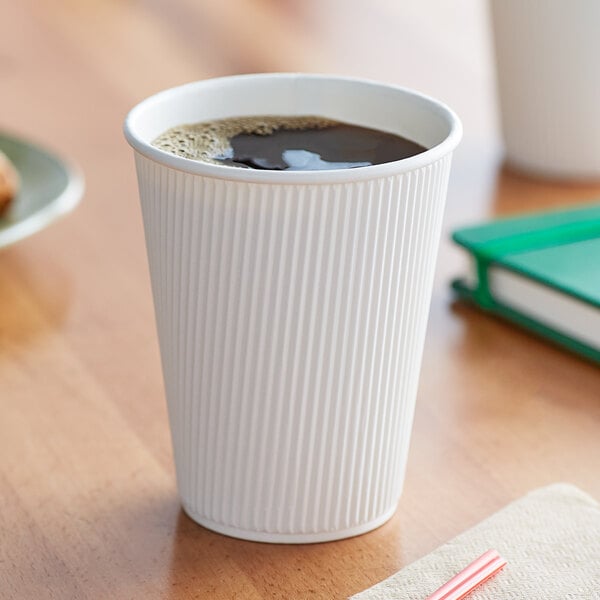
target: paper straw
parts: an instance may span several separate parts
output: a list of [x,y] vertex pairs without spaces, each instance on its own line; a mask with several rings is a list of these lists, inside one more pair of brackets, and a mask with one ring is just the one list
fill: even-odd
[[506,565],[506,560],[502,558],[496,550],[489,550],[456,575],[432,594],[425,599],[428,600],[459,600],[463,598],[481,584],[495,574]]

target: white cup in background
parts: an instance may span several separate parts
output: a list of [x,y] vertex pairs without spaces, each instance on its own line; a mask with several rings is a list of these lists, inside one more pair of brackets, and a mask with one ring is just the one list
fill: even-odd
[[[461,137],[461,124],[449,109],[434,100],[399,87],[354,79],[302,74],[266,74],[202,81],[162,92],[142,102],[126,117],[125,134],[135,153],[179,491],[185,511],[200,524],[219,532],[250,540],[291,543],[325,541],[364,533],[387,521],[396,509],[403,482],[452,152]],[[157,136],[171,126],[242,115],[318,115],[404,135],[430,149],[401,161],[355,169],[307,172],[260,171],[202,163],[169,154],[150,145]]]
[[502,127],[508,163],[520,170],[543,176],[571,179],[600,179],[600,2],[596,0],[491,0],[492,15]]

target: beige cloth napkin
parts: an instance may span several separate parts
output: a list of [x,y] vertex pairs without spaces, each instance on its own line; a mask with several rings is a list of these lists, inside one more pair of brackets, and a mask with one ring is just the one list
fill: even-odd
[[423,600],[473,560],[490,548],[496,549],[509,562],[505,568],[468,596],[469,600],[600,600],[600,505],[592,498],[574,486],[567,484],[556,484],[531,492],[401,571],[371,588],[352,597],[353,600]]

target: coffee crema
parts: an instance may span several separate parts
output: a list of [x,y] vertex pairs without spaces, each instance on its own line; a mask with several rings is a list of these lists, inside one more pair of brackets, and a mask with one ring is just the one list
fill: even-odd
[[224,119],[177,126],[166,131],[152,142],[155,147],[178,156],[208,163],[249,169],[303,171],[345,169],[381,164],[402,159],[424,152],[426,148],[401,136],[378,130],[349,124],[316,116],[251,116]]

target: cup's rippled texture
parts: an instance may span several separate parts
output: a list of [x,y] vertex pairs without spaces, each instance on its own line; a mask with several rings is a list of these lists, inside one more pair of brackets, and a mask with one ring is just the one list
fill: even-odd
[[236,184],[173,171],[142,157],[138,159],[145,225],[180,493],[187,511],[200,522],[227,532],[230,527],[240,531],[305,535],[356,530],[393,511],[400,494],[408,448],[450,159],[395,177],[344,185],[293,187],[278,185]]

